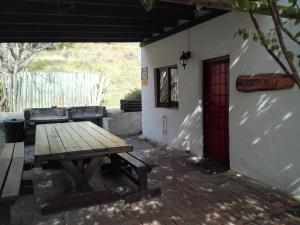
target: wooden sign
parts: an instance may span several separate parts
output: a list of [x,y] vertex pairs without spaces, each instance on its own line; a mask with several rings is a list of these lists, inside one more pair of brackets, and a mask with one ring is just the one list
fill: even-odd
[[246,92],[263,91],[276,90],[289,89],[293,87],[294,83],[294,81],[290,78],[283,74],[278,74],[272,73],[274,74],[265,74],[245,75],[241,75],[237,78],[236,85],[237,90],[242,92]]
[[148,85],[148,68],[147,67],[143,67],[141,71],[141,82],[142,86],[144,86]]

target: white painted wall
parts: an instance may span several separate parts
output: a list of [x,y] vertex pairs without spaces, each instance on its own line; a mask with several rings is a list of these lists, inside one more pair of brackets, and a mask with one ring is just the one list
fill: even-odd
[[[230,155],[230,163],[231,169],[259,180],[279,187],[299,196],[300,194],[300,92],[296,87],[289,90],[266,92],[245,93],[237,92],[235,84],[238,75],[245,74],[271,72],[282,72],[260,45],[251,41],[243,41],[239,38],[233,39],[233,35],[238,28],[245,27],[253,29],[251,21],[246,14],[236,13],[230,13],[190,29],[190,48],[193,55],[185,71],[181,66],[178,59],[182,51],[186,49],[187,37],[186,31],[177,34],[142,48],[142,67],[147,66],[149,73],[149,85],[142,88],[143,111],[142,122],[144,135],[153,140],[163,143],[163,115],[167,115],[167,144],[180,149],[188,149],[201,157],[203,144],[202,138],[203,134],[202,127],[202,61],[208,59],[226,55],[230,55]],[[171,109],[155,108],[154,75],[154,69],[160,67],[178,64],[179,72],[179,109]],[[264,27],[268,27],[271,18],[265,17],[259,17]]]

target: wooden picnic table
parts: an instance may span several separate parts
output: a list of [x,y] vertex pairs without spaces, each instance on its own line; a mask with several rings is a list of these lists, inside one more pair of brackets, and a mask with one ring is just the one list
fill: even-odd
[[[109,154],[129,152],[133,150],[132,145],[128,145],[125,141],[96,125],[91,122],[69,122],[65,123],[41,124],[36,126],[35,153],[35,161],[40,162],[55,160],[59,161],[74,182],[78,190],[92,189],[89,185],[89,181],[100,164],[100,162],[104,156]],[[54,207],[59,207],[59,203],[68,204],[74,204],[74,202],[82,200],[95,200],[95,195],[96,191],[83,196],[82,193],[78,196],[71,196],[70,198],[54,201]],[[87,165],[82,162],[86,159],[90,159]],[[107,195],[107,191],[103,192]],[[101,194],[98,191],[97,194]]]

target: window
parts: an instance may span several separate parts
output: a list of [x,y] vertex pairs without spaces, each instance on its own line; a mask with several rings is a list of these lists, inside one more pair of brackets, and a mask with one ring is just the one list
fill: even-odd
[[178,106],[178,71],[177,66],[169,66],[171,67],[158,68],[156,71],[156,106],[159,107],[167,107],[171,108],[172,107],[177,108]]

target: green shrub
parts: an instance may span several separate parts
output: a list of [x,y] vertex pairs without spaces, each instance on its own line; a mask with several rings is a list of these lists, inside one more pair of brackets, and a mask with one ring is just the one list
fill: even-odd
[[141,90],[137,88],[134,89],[130,91],[130,92],[125,95],[124,100],[141,100]]

